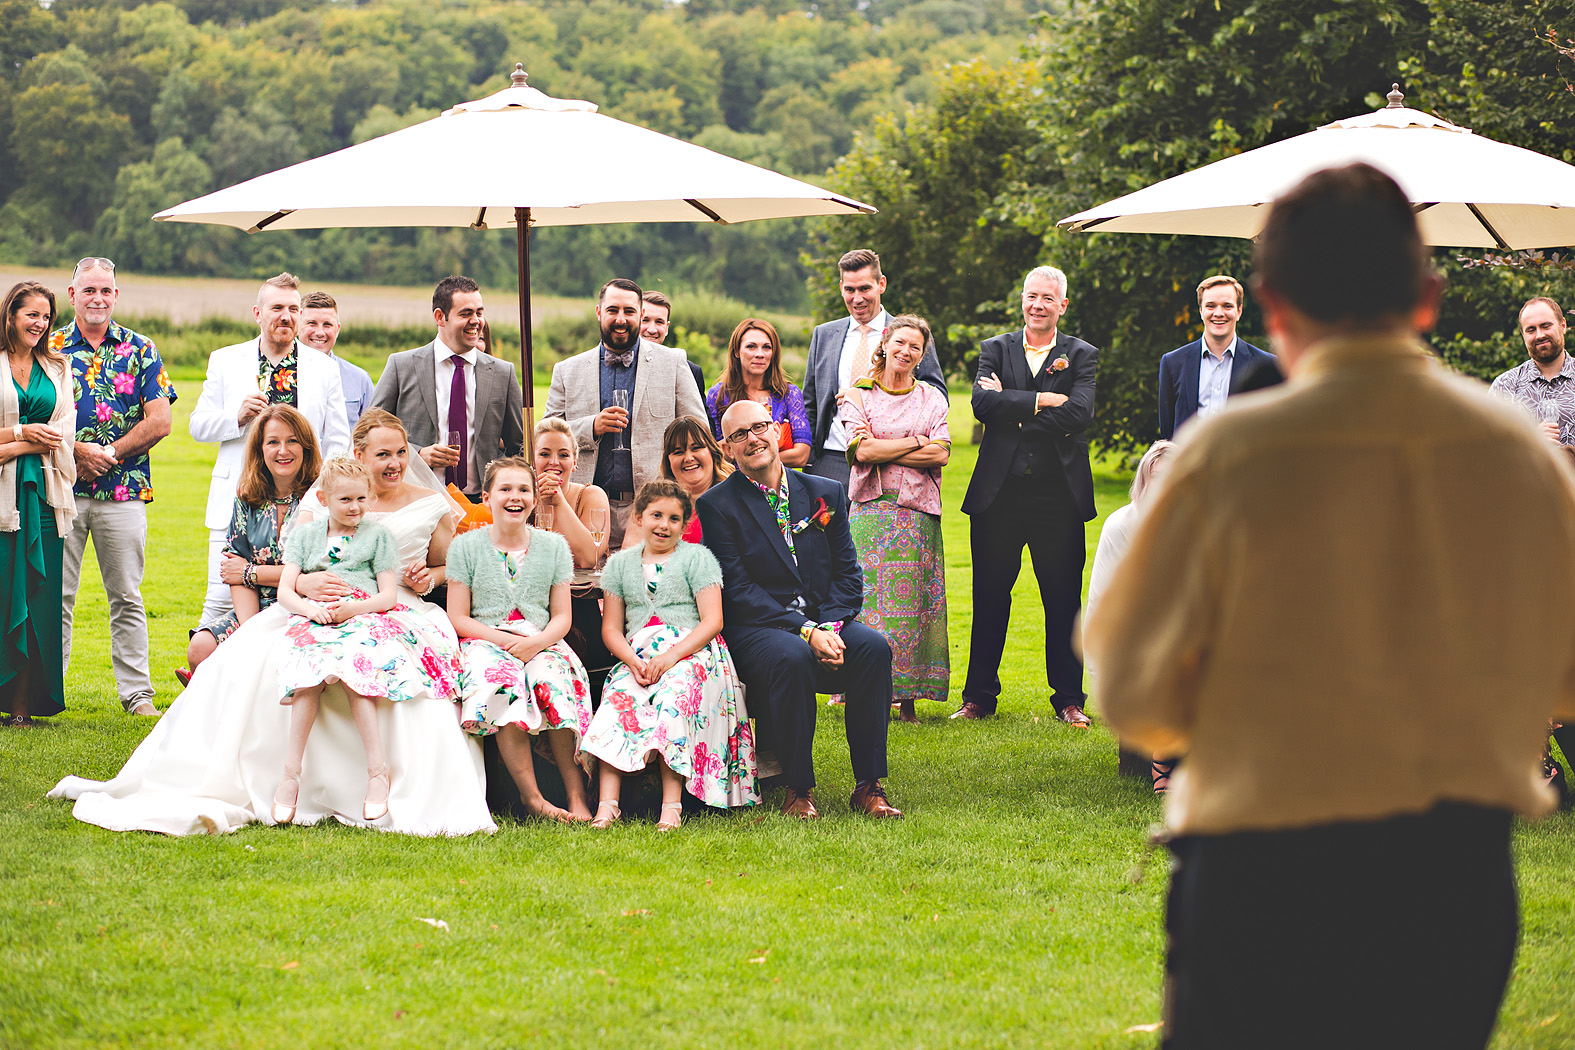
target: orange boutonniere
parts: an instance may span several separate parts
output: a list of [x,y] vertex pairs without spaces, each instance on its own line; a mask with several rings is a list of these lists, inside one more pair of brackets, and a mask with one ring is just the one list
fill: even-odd
[[1054,359],[1049,367],[1052,374],[1064,370],[1070,366],[1069,360],[1064,354]]
[[812,525],[823,531],[830,523],[834,513],[828,506],[823,498],[818,498],[815,506],[809,515],[802,519],[793,526],[792,531],[795,535],[800,533]]

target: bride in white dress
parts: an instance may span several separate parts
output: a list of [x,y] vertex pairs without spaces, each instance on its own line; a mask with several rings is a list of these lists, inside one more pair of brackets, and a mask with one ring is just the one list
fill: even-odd
[[[276,604],[249,619],[200,665],[188,685],[114,779],[102,782],[67,776],[48,794],[77,800],[72,813],[80,820],[117,831],[144,830],[176,835],[228,832],[254,821],[268,823],[285,753],[290,711],[279,703],[278,667],[289,642],[284,638],[289,614]],[[434,695],[378,705],[379,727],[392,776],[388,815],[369,825],[361,816],[367,776],[364,750],[342,689],[333,685],[324,691],[318,721],[306,748],[295,824],[309,824],[330,817],[345,823],[416,835],[458,835],[497,830],[485,802],[485,777],[479,743],[461,731],[451,697]],[[393,416],[373,409],[355,427],[355,454],[373,472],[375,492],[365,519],[383,524],[396,537],[403,572],[399,598],[456,647],[457,639],[442,609],[418,597],[444,582],[441,564],[456,518],[456,509],[425,465],[409,456],[405,433]],[[302,512],[317,504],[314,492],[302,500]]]

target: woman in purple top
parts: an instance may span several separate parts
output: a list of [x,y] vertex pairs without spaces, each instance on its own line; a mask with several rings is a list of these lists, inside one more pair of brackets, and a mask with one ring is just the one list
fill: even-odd
[[885,636],[891,644],[893,697],[900,702],[902,721],[916,722],[915,699],[945,702],[949,689],[949,659],[940,486],[941,469],[949,460],[948,397],[913,376],[931,336],[927,323],[919,317],[904,314],[891,320],[872,359],[870,376],[856,377],[842,409],[849,436],[850,498],[849,526],[864,570],[863,622]]
[[714,438],[721,439],[720,421],[722,414],[730,404],[742,400],[753,400],[769,408],[773,420],[781,429],[779,441],[780,457],[785,466],[801,468],[809,462],[812,435],[801,389],[788,381],[782,368],[780,339],[774,326],[761,318],[745,318],[735,329],[730,338],[726,370],[722,379],[707,392],[706,405]]

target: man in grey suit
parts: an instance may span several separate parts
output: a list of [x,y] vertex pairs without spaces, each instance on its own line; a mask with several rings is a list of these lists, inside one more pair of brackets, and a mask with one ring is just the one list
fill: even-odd
[[444,278],[434,289],[432,304],[437,333],[433,341],[423,347],[391,355],[373,394],[371,405],[393,413],[405,425],[413,450],[432,468],[474,501],[479,500],[485,468],[493,459],[522,454],[525,444],[522,391],[513,365],[480,350],[484,311],[480,287],[470,278],[456,275]]
[[[812,436],[811,461],[805,472],[837,480],[847,488],[850,472],[846,457],[847,439],[841,416],[842,392],[868,372],[869,363],[890,318],[880,302],[888,281],[881,271],[879,255],[865,248],[846,252],[839,261],[840,288],[849,316],[816,326],[812,333],[803,392]],[[916,371],[916,377],[947,393],[932,339]]]
[[641,338],[642,291],[634,281],[620,278],[609,281],[599,292],[596,310],[602,339],[598,346],[555,364],[544,415],[564,417],[575,437],[579,457],[571,479],[578,483],[594,483],[606,492],[610,506],[608,551],[621,548],[626,519],[636,491],[646,481],[660,478],[664,431],[675,418],[688,415],[704,421],[708,418],[682,352]]

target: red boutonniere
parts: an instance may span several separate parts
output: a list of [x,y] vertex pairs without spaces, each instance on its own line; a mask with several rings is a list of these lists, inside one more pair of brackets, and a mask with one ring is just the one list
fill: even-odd
[[810,514],[795,524],[792,530],[794,534],[800,533],[812,525],[823,531],[830,523],[834,513],[827,505],[823,498],[818,498],[815,505]]
[[1069,360],[1064,354],[1054,359],[1049,367],[1052,374],[1064,370],[1070,366]]

